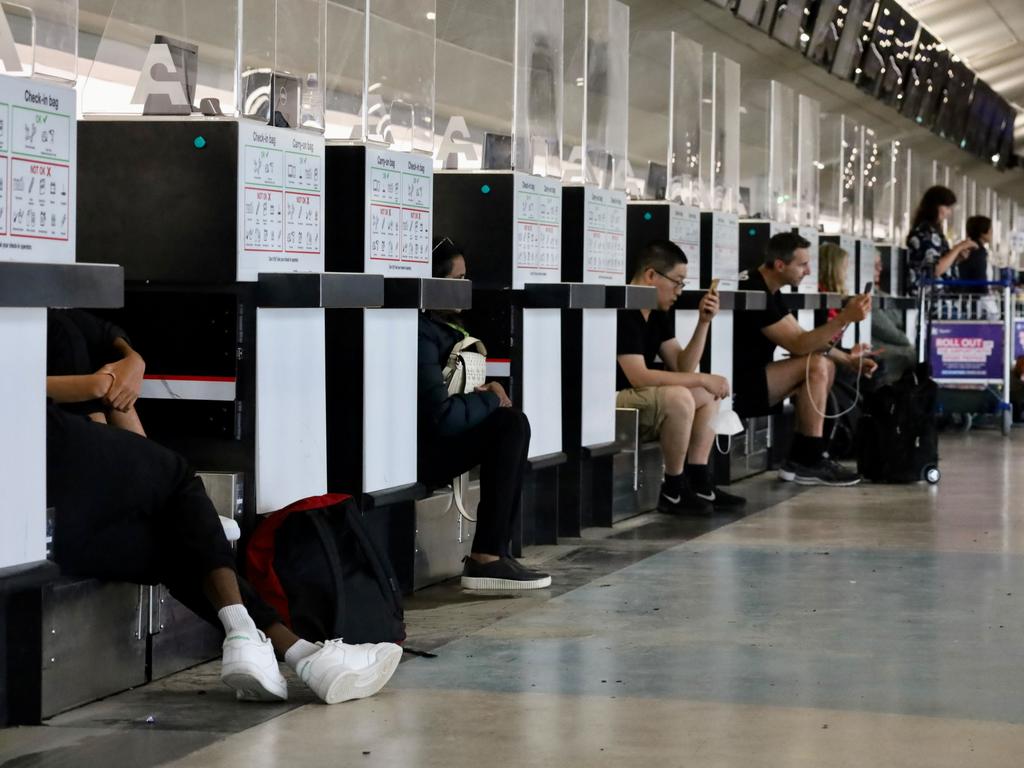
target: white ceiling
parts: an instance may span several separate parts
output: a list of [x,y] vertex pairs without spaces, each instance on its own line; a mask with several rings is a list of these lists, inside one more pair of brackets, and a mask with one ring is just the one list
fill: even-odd
[[[881,138],[898,138],[915,153],[958,169],[980,183],[1024,203],[1024,170],[999,171],[899,114],[896,110],[859,91],[852,83],[843,81],[734,16],[731,12],[704,0],[624,0],[631,8],[631,27],[635,30],[673,29],[738,62],[745,72],[756,72],[758,77],[775,79],[820,102],[823,112],[841,112],[876,130]],[[971,67],[1007,99],[1024,107],[1024,0],[902,0],[904,4],[956,53],[967,58]],[[1017,153],[1024,153],[1024,114],[1017,119]]]

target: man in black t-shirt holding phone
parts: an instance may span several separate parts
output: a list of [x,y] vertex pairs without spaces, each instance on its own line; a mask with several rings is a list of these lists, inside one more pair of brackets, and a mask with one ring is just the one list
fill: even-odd
[[[870,377],[878,366],[869,356],[869,345],[860,344],[847,352],[834,345],[833,340],[841,336],[846,325],[864,320],[872,309],[870,293],[853,296],[836,316],[811,331],[802,329],[783,301],[779,290],[784,286],[796,287],[810,272],[810,242],[794,232],[776,234],[770,239],[763,264],[738,286],[741,290],[766,292],[766,309],[737,312],[735,317],[734,352],[735,410],[743,418],[779,413],[784,399],[794,397],[796,406],[796,426],[789,457],[778,473],[781,479],[807,485],[848,486],[860,482],[860,476],[844,468],[827,456],[824,434],[824,414],[837,364]],[[776,346],[782,346],[790,355],[789,359],[774,361]]]
[[659,439],[665,463],[665,474],[658,501],[659,512],[701,512],[741,506],[746,500],[715,488],[707,465],[715,435],[713,423],[721,401],[731,393],[725,377],[697,372],[711,322],[719,308],[717,293],[712,289],[700,302],[698,323],[688,344],[684,349],[676,338],[673,307],[686,281],[687,259],[681,249],[672,241],[653,241],[639,251],[631,284],[657,288],[658,306],[656,310],[620,310],[618,316],[617,355],[617,408],[636,408],[639,412],[641,440]]

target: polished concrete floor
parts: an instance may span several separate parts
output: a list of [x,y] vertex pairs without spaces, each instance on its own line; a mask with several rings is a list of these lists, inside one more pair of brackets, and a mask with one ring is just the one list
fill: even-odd
[[43,727],[0,731],[0,768],[27,766],[376,766],[472,766],[488,763],[521,766],[1021,766],[1024,755],[1024,432],[1006,440],[991,431],[943,438],[941,485],[797,490],[764,476],[739,486],[757,500],[751,514],[694,522],[652,515],[554,547],[536,548],[529,558],[553,571],[559,588],[527,596],[482,598],[446,584],[417,594],[409,603],[410,646],[436,650],[437,658],[406,659],[389,687],[373,699],[331,707],[316,705],[297,684],[287,706],[238,705],[230,701],[211,664],[60,716]]

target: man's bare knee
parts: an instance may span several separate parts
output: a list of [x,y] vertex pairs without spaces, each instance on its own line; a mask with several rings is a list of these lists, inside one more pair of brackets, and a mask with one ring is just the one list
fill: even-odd
[[813,383],[828,385],[831,381],[834,374],[834,366],[832,362],[822,355],[815,354],[810,356],[808,363],[808,378]]
[[692,418],[695,411],[695,402],[692,394],[686,387],[678,386],[666,386],[661,388],[661,400],[667,416],[679,416]]

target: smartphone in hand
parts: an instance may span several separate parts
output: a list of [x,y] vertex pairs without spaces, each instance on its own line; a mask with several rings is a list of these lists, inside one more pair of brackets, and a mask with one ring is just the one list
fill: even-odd
[[865,285],[863,293],[866,295],[871,295],[873,288],[873,281],[868,281]]
[[720,280],[719,278],[714,278],[711,282],[709,288],[709,293],[717,295],[718,291],[718,287]]

